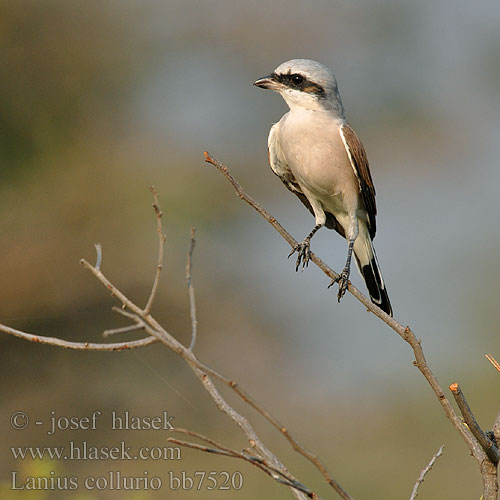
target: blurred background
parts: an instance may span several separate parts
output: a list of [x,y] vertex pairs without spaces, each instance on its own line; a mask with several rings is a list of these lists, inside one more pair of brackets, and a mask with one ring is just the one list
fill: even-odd
[[[410,325],[423,343],[429,364],[444,387],[459,381],[482,427],[490,429],[499,405],[500,374],[483,358],[486,352],[500,359],[499,234],[500,76],[500,10],[497,0],[380,1],[358,0],[285,0],[49,1],[0,2],[0,280],[0,322],[25,331],[77,341],[102,341],[102,330],[127,324],[109,310],[116,303],[79,264],[79,258],[94,259],[94,241],[103,244],[103,272],[140,305],[147,300],[156,265],[157,237],[148,186],[155,185],[160,195],[167,238],[165,269],[153,315],[183,343],[190,342],[189,304],[184,275],[190,227],[198,228],[193,272],[198,306],[199,339],[196,351],[200,359],[239,383],[286,424],[299,441],[318,454],[341,485],[355,498],[407,499],[418,474],[442,443],[446,451],[419,491],[424,498],[479,498],[481,483],[478,468],[413,363],[410,348],[349,295],[337,304],[336,289],[327,289],[328,280],[314,266],[297,274],[286,244],[264,220],[236,198],[228,182],[202,159],[205,148],[226,164],[248,192],[261,203],[300,241],[311,229],[313,218],[267,167],[268,128],[287,110],[280,96],[252,87],[252,83],[289,58],[315,58],[334,69],[348,117],[367,148],[378,196],[378,231],[375,244],[397,320]],[[10,446],[59,446],[84,440],[95,445],[166,446],[166,432],[110,431],[111,410],[150,417],[167,410],[177,425],[204,433],[235,449],[247,447],[246,439],[216,407],[180,359],[159,344],[131,352],[109,353],[78,352],[30,343],[4,335],[0,337],[2,449],[0,455],[2,499],[108,499],[145,500],[161,498],[290,498],[290,492],[247,464],[183,449],[181,461],[14,461]],[[158,475],[164,483],[161,491],[11,491],[11,470],[20,477],[49,475],[95,477],[117,470],[128,476]],[[263,439],[303,482],[326,498],[336,498],[318,473],[258,416],[222,389],[232,404],[247,414]],[[168,491],[169,472],[242,471],[245,486],[239,491]],[[47,429],[32,425],[23,432],[10,428],[10,415],[19,409],[46,423],[51,411],[60,416],[86,416],[99,409],[104,415],[97,431],[46,433]],[[313,250],[338,272],[345,261],[346,244],[336,233],[323,229],[314,239]],[[353,271],[353,283],[365,290],[359,276]]]

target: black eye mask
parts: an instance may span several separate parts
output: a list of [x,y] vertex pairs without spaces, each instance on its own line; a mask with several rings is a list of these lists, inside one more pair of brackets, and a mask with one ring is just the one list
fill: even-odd
[[301,91],[311,94],[316,95],[321,97],[325,95],[325,91],[323,87],[317,83],[313,82],[303,75],[299,73],[293,73],[290,72],[282,74],[274,74],[273,77],[276,81],[285,85],[290,88]]

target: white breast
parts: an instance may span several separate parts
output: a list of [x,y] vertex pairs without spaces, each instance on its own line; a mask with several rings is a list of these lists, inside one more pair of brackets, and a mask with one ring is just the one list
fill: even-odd
[[293,111],[285,114],[279,123],[279,138],[282,151],[288,165],[300,185],[322,198],[338,197],[341,193],[344,196],[351,193],[357,197],[358,183],[353,171],[343,142],[339,132],[339,128],[343,121],[327,112],[306,110]]

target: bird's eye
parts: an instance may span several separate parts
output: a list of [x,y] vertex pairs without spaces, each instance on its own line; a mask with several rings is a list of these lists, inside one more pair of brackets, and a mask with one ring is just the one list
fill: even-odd
[[292,75],[291,79],[294,85],[300,85],[304,82],[304,78],[302,75],[298,74],[293,74],[295,75]]

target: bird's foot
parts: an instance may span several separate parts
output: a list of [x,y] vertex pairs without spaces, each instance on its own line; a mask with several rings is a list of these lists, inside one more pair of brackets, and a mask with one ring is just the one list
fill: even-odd
[[332,280],[328,287],[329,288],[338,282],[339,286],[338,296],[338,303],[346,292],[348,287],[349,281],[350,269],[346,267],[338,277]]
[[302,264],[302,269],[308,266],[309,261],[311,256],[310,245],[310,241],[307,237],[303,242],[297,244],[292,250],[288,256],[289,259],[297,251],[296,270],[297,272],[299,268]]

